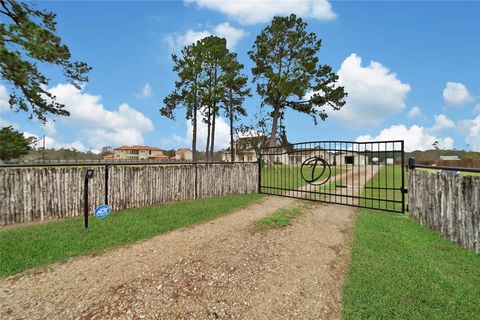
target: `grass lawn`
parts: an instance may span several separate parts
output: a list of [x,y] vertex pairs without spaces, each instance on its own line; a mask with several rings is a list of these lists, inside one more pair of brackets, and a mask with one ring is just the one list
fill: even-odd
[[[302,186],[306,183],[301,176],[301,165],[274,165],[272,166],[266,166],[262,167],[261,178],[262,184],[264,191],[271,193],[282,194],[289,191],[278,190],[267,188],[270,187],[292,189],[296,189]],[[345,170],[332,166],[331,169],[331,176],[340,174]],[[328,171],[326,170],[318,179],[328,178]],[[308,176],[311,171],[311,168],[306,167],[303,172]]]
[[112,248],[131,243],[180,228],[200,223],[217,217],[257,201],[263,196],[256,194],[238,195],[168,203],[149,207],[114,212],[106,218],[106,222],[90,217],[89,228],[86,232],[83,227],[83,217],[74,218],[40,224],[7,228],[0,230],[0,277],[8,276],[25,270],[59,261],[64,261],[73,256],[95,253],[99,253]]
[[351,263],[343,291],[342,302],[342,319],[480,319],[480,256],[445,239],[438,233],[427,228],[412,220],[408,216],[361,209],[358,218],[352,245]]

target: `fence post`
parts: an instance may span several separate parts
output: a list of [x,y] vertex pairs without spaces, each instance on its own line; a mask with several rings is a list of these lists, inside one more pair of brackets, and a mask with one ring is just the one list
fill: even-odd
[[88,220],[89,212],[88,205],[88,189],[89,179],[92,178],[93,178],[94,170],[92,169],[87,169],[85,173],[84,184],[84,221],[85,229],[88,229]]
[[261,191],[261,169],[262,165],[261,160],[261,155],[260,153],[257,159],[258,165],[258,192],[260,195]]
[[105,193],[104,202],[105,200],[105,205],[108,205],[109,197],[108,199],[108,195],[109,187],[108,189],[109,172],[109,164],[105,165],[105,182],[104,180],[105,185],[104,187]]
[[194,188],[194,199],[197,199],[198,197],[198,169],[196,161],[194,164],[195,170]]

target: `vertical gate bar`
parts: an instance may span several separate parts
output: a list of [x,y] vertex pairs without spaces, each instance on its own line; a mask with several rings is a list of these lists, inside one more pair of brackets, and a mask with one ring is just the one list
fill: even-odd
[[395,211],[397,206],[396,201],[396,192],[395,188],[396,186],[395,173],[396,169],[395,164],[396,160],[395,155],[395,142],[393,142],[393,188],[392,186],[393,192],[393,203],[394,209]]
[[[385,166],[386,164],[385,171],[385,199],[388,200],[388,173],[389,169],[388,165],[388,161],[386,161]],[[385,141],[384,146],[385,150],[384,151],[384,155],[385,159],[388,159],[387,147],[387,143]],[[389,201],[385,201],[385,208],[387,211],[388,202]]]
[[405,213],[405,197],[404,182],[405,176],[404,178],[405,169],[404,164],[405,166],[404,159],[404,140],[402,140],[401,143],[401,153],[402,157],[401,161],[402,175],[401,174],[402,183],[401,189],[402,197],[402,213]]
[[374,205],[374,198],[373,187],[375,187],[376,180],[375,182],[375,180],[376,176],[375,171],[380,160],[375,152],[375,145],[373,141],[370,145],[371,145],[372,155],[377,161],[374,162],[376,163],[372,163],[371,170],[371,180],[370,187],[372,187],[370,190],[371,201],[370,199],[369,204],[372,208]]
[[[360,155],[360,146],[357,142],[356,144],[357,150],[358,163],[357,168],[358,169],[357,176],[357,194],[355,194],[359,197],[361,196],[360,191]],[[358,203],[356,204],[359,205],[360,205],[360,198],[357,198]]]

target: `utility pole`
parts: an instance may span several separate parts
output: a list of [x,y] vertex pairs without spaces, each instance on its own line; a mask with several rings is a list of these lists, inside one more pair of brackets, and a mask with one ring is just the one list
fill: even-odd
[[45,163],[45,133],[43,136],[43,150],[42,155],[43,163]]

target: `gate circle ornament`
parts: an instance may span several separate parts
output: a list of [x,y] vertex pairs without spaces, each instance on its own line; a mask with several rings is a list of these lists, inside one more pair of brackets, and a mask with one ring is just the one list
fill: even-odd
[[[310,184],[319,186],[324,184],[330,179],[331,175],[331,170],[330,166],[327,161],[320,157],[316,156],[307,159],[302,163],[301,168],[301,175],[304,181]],[[323,179],[317,183],[318,180],[322,178],[326,170],[328,175]]]

